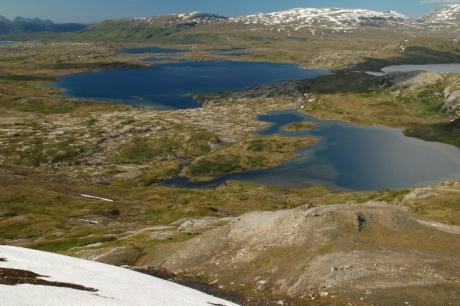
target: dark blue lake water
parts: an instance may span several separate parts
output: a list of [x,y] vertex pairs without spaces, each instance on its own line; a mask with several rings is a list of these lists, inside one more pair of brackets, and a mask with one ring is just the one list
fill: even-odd
[[[182,177],[169,180],[163,183],[170,185],[189,187],[206,187],[219,185],[228,180],[240,180],[284,187],[302,187],[314,184],[321,184],[337,190],[354,190],[359,191],[415,187],[452,179],[460,179],[460,150],[453,146],[406,137],[400,130],[373,126],[356,126],[338,121],[318,120],[294,111],[280,111],[261,116],[260,120],[270,122],[271,126],[260,133],[264,135],[279,134],[286,136],[313,136],[321,139],[317,145],[300,151],[300,156],[269,169],[228,174],[207,182],[193,183]],[[288,80],[312,78],[328,73],[324,70],[311,70],[303,69],[295,65],[268,63],[220,61],[208,62],[184,62],[169,64],[163,64],[148,68],[117,70],[66,75],[58,80],[58,85],[66,90],[66,94],[74,97],[117,101],[128,104],[170,109],[199,107],[201,105],[191,97],[189,93],[206,93],[237,89]],[[310,131],[291,133],[280,130],[286,124],[300,121],[310,121],[315,123],[316,127]]]
[[[219,185],[228,180],[241,180],[282,187],[303,187],[315,184],[321,184],[336,190],[347,190],[362,191],[386,189],[416,187],[451,179],[460,179],[460,148],[440,143],[430,142],[404,136],[401,130],[374,126],[357,126],[337,121],[319,120],[294,111],[280,111],[261,116],[260,120],[271,122],[273,125],[260,133],[264,135],[280,134],[286,136],[312,136],[317,137],[321,140],[316,146],[302,150],[299,157],[285,162],[278,167],[262,170],[228,174],[208,182],[192,183],[185,178],[177,178],[167,181],[165,184],[188,187],[207,187]],[[285,132],[280,130],[286,123],[308,121],[315,123],[315,128],[306,132]]]
[[210,61],[203,62],[184,62],[159,65],[152,67],[75,74],[64,76],[58,79],[57,86],[65,90],[66,95],[78,98],[96,99],[116,101],[131,105],[156,107],[162,109],[179,109],[201,107],[200,103],[191,97],[189,93],[207,93],[234,90],[266,84],[274,83],[285,80],[294,80],[317,77],[328,73],[324,70],[318,70],[304,69],[296,65],[258,62]]

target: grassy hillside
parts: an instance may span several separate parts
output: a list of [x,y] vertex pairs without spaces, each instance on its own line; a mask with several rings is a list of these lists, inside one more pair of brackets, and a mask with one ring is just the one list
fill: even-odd
[[77,38],[85,40],[98,40],[121,41],[139,41],[152,40],[152,39],[171,34],[189,27],[186,25],[182,25],[169,22],[168,17],[160,17],[157,22],[150,24],[141,21],[125,20],[111,20],[99,23],[80,33]]
[[[389,306],[397,299],[386,295],[407,297],[409,301],[447,301],[458,285],[450,287],[450,280],[458,278],[458,271],[450,257],[440,260],[445,266],[425,266],[425,257],[409,257],[412,248],[433,258],[458,252],[458,236],[449,236],[426,225],[414,224],[414,215],[423,222],[442,222],[441,229],[460,225],[459,186],[456,182],[414,190],[385,190],[367,193],[335,192],[316,186],[298,189],[285,189],[232,181],[211,189],[187,189],[162,186],[159,181],[184,173],[198,178],[245,169],[258,169],[274,165],[295,155],[297,147],[311,145],[313,141],[293,142],[281,137],[256,137],[255,132],[267,125],[256,120],[257,115],[271,110],[303,107],[303,111],[324,118],[333,118],[361,124],[378,124],[401,127],[420,137],[456,144],[460,138],[458,123],[440,111],[444,87],[458,84],[458,75],[448,75],[436,84],[410,91],[392,88],[384,80],[349,70],[375,68],[395,63],[456,61],[459,57],[459,42],[443,37],[410,37],[390,32],[365,32],[361,35],[343,34],[286,36],[273,31],[257,32],[246,26],[203,25],[159,35],[148,41],[163,46],[185,46],[184,58],[197,59],[215,58],[210,49],[218,47],[248,46],[247,60],[290,62],[310,66],[342,68],[349,65],[355,67],[312,81],[295,82],[296,91],[279,85],[279,95],[264,96],[264,89],[208,95],[204,108],[172,111],[158,111],[91,101],[74,100],[61,95],[61,91],[44,85],[65,74],[96,70],[148,65],[140,60],[149,56],[121,54],[117,51],[133,43],[80,42],[82,36],[93,34],[92,30],[72,37],[79,42],[27,42],[0,48],[0,242],[73,255],[119,265],[142,265],[162,256],[161,251],[195,237],[237,218],[242,214],[258,210],[273,211],[303,206],[315,213],[314,206],[336,204],[335,208],[346,211],[347,220],[340,215],[311,215],[321,225],[303,236],[311,237],[319,233],[319,229],[333,239],[309,248],[302,245],[300,251],[270,248],[264,256],[235,271],[230,264],[221,267],[225,273],[218,283],[251,296],[266,295],[271,303],[287,297],[269,294],[283,284],[269,282],[272,262],[279,263],[279,268],[303,267],[292,263],[310,263],[312,259],[332,256],[319,276],[377,271],[390,285],[390,289],[377,292],[369,301],[387,299]],[[362,294],[368,289],[365,277],[358,291],[340,291],[340,300],[360,305]],[[371,200],[389,203],[382,213],[374,214],[361,204]],[[321,305],[334,302],[330,289],[328,298],[321,300],[318,291],[302,297]],[[422,286],[406,289],[402,284],[418,280],[419,275],[429,290]],[[354,249],[364,254],[349,268]],[[81,194],[103,197],[114,202],[85,197]],[[241,271],[249,271],[250,278],[244,281]],[[331,221],[336,222],[334,232],[327,228]],[[411,213],[395,211],[394,206],[399,206]],[[334,257],[338,251],[349,255],[338,258]],[[409,278],[399,278],[405,275],[404,269],[409,269]],[[217,279],[211,274],[206,281],[213,282]],[[138,45],[148,45],[142,37]],[[288,126],[294,130],[307,127]],[[305,256],[311,250],[315,256]]]

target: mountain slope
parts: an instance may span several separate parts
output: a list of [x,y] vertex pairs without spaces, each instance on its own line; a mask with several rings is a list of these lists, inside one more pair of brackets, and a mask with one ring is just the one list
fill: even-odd
[[453,31],[457,33],[460,32],[460,4],[454,4],[441,7],[426,15],[414,21],[415,26],[421,29],[433,31],[444,31],[449,30]]
[[250,15],[233,18],[230,21],[248,24],[259,24],[276,27],[279,29],[291,29],[296,31],[304,29],[308,29],[313,30],[317,29],[339,31],[343,31],[355,29],[368,26],[377,27],[399,26],[403,24],[407,21],[407,17],[401,14],[394,12],[379,12],[361,9],[351,9],[329,8],[324,9],[304,8],[295,8],[287,11]]
[[133,18],[130,20],[135,20],[142,21],[146,23],[153,24],[161,20],[158,19],[164,18],[163,22],[166,21],[172,24],[179,24],[185,26],[185,25],[194,26],[194,25],[210,23],[229,19],[219,15],[208,13],[192,12],[190,13],[181,13],[171,14],[166,16],[160,17],[143,17]]
[[12,22],[3,16],[0,15],[0,35],[3,34],[10,33],[12,30],[14,26]]
[[394,11],[382,12],[363,9],[321,8],[297,8],[279,12],[263,13],[229,18],[214,14],[197,12],[172,14],[164,16],[127,18],[114,20],[107,20],[88,27],[80,24],[56,24],[49,20],[33,19],[19,17],[12,21],[0,16],[0,34],[42,32],[78,32],[76,39],[123,41],[142,41],[169,36],[187,30],[193,30],[195,37],[203,36],[210,39],[206,34],[210,28],[218,28],[221,32],[219,36],[226,34],[239,32],[243,36],[249,36],[261,34],[266,36],[267,31],[286,33],[290,36],[293,31],[299,34],[334,33],[341,33],[364,29],[379,30],[387,30],[406,34],[413,33],[436,32],[442,34],[460,33],[460,3],[441,7],[418,19],[412,19]]
[[199,306],[220,305],[231,306],[235,304],[208,295],[195,290],[160,279],[125,269],[99,263],[49,253],[14,247],[0,246],[0,300],[7,301],[9,305],[145,305],[181,305]]
[[207,13],[184,13],[153,17],[143,17],[105,21],[92,26],[82,33],[81,38],[86,39],[121,40],[148,40],[172,35],[187,30],[193,30],[195,37],[206,32],[210,27],[220,29],[221,35],[239,32],[243,35],[256,35],[268,31],[286,33],[306,33],[310,34],[323,33],[341,33],[364,29],[377,30],[387,30],[395,32],[406,33],[433,31],[444,32],[450,34],[460,29],[460,5],[449,5],[438,9],[427,15],[418,19],[409,18],[395,11],[382,12],[363,9],[324,8],[298,8],[277,12],[256,14],[229,18]]
[[169,35],[186,30],[205,25],[216,26],[232,31],[239,27],[245,28],[249,25],[265,26],[270,29],[280,31],[284,30],[307,31],[314,32],[318,30],[324,31],[341,32],[365,27],[382,28],[392,28],[406,26],[408,18],[401,14],[394,12],[378,12],[360,9],[342,9],[334,8],[322,9],[301,8],[280,12],[250,15],[230,18],[206,13],[185,13],[154,17],[143,17],[104,21],[90,28],[82,34],[82,38],[99,39],[134,40],[151,39]]
[[84,31],[81,36],[84,38],[97,39],[130,40],[135,40],[150,39],[168,35],[183,30],[192,28],[198,25],[208,24],[225,20],[228,18],[213,14],[192,12],[194,13],[187,13],[173,14],[164,16],[148,17],[142,17],[104,21],[93,26]]
[[31,18],[17,17],[12,21],[0,15],[0,34],[23,33],[46,32],[53,32],[57,33],[64,32],[74,32],[82,30],[87,27],[86,25],[75,23],[69,23],[57,24],[50,20],[45,20],[37,18]]

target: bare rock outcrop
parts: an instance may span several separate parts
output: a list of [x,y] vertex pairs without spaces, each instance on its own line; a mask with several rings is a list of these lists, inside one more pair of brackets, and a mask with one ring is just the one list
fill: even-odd
[[448,113],[454,113],[459,109],[460,103],[460,90],[452,90],[452,89],[448,87],[444,90],[444,94],[445,100],[442,107],[442,110]]
[[[445,231],[429,223],[423,222],[411,214],[395,206],[380,202],[370,202],[362,205],[348,205],[304,206],[289,210],[270,212],[251,212],[233,220],[226,225],[207,232],[196,238],[173,246],[169,245],[158,251],[156,257],[144,264],[154,266],[160,266],[173,272],[197,275],[230,290],[243,287],[252,292],[267,292],[271,294],[301,299],[307,297],[312,292],[321,296],[320,292],[333,292],[350,296],[368,290],[375,290],[383,294],[397,290],[406,290],[408,294],[417,288],[429,286],[460,286],[454,280],[460,278],[460,265],[457,258],[460,247],[460,236],[453,231]],[[446,249],[445,245],[452,246]]]
[[443,76],[440,74],[432,72],[420,71],[411,71],[409,72],[391,72],[386,74],[385,77],[386,81],[390,83],[390,84],[393,89],[397,89],[414,90],[429,86],[435,85],[443,79]]
[[120,266],[125,265],[129,265],[135,263],[136,259],[142,255],[142,250],[137,248],[133,246],[123,246],[112,248],[101,248],[103,249],[96,248],[95,244],[95,248],[91,248],[76,250],[74,254],[79,257],[103,263]]

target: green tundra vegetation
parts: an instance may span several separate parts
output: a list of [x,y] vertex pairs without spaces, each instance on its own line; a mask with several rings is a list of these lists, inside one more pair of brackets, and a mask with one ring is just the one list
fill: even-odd
[[294,132],[307,131],[315,127],[314,123],[308,122],[294,122],[283,126],[282,130],[289,132]]
[[291,138],[275,136],[269,137],[261,137],[244,140],[243,142],[231,145],[211,154],[207,154],[191,163],[186,169],[186,174],[194,178],[202,177],[204,179],[226,173],[264,168],[275,166],[284,160],[289,159],[296,155],[297,151],[312,145],[316,142],[314,138]]
[[[122,67],[136,67],[143,64],[127,55],[117,54],[118,45],[102,43],[27,42],[0,49],[0,98],[1,116],[0,127],[2,182],[1,192],[2,226],[2,242],[32,246],[50,250],[65,251],[79,245],[91,244],[96,241],[111,244],[119,240],[114,237],[131,227],[140,228],[147,224],[166,224],[182,217],[193,216],[237,215],[255,209],[282,209],[304,204],[313,194],[316,202],[338,202],[343,199],[360,201],[383,197],[391,201],[408,191],[387,191],[367,194],[353,193],[330,193],[324,188],[314,187],[301,190],[288,190],[238,183],[230,183],[213,190],[179,190],[158,185],[159,180],[177,175],[181,171],[195,179],[202,179],[229,172],[269,167],[294,156],[299,149],[313,144],[315,140],[306,138],[255,137],[252,132],[246,132],[236,141],[224,141],[213,130],[214,126],[198,128],[183,121],[179,115],[185,111],[162,112],[146,109],[140,111],[152,115],[145,120],[139,115],[139,111],[123,105],[69,99],[61,95],[59,90],[44,86],[60,75],[74,72]],[[380,124],[405,128],[412,135],[459,145],[458,124],[450,122],[449,117],[439,111],[441,100],[439,93],[444,84],[436,85],[413,92],[402,91],[397,94],[383,87],[380,78],[349,71],[337,72],[336,74],[301,83],[304,90],[310,92],[315,101],[305,103],[304,112],[320,117],[345,120],[360,124]],[[419,206],[414,212],[457,223],[458,210],[448,203],[438,206]],[[120,211],[119,220],[126,218],[127,228],[113,228],[108,231],[80,220],[95,217],[112,221],[109,211]],[[93,203],[78,196],[78,193],[92,193],[117,198],[116,204]],[[143,132],[141,128],[151,117],[165,125],[154,136]],[[119,141],[112,141],[106,132],[126,128],[133,130]],[[303,124],[288,125],[287,130],[297,131],[310,127]],[[42,224],[41,229],[33,230],[37,221]],[[223,100],[219,107],[228,108]],[[453,76],[444,81],[452,82]],[[159,127],[156,121],[152,129]],[[118,177],[112,181],[106,177]],[[248,105],[247,113],[253,112]]]
[[[355,204],[371,201],[383,201],[408,210],[421,218],[450,225],[460,225],[460,207],[458,203],[458,186],[454,181],[433,187],[436,197],[412,197],[416,190],[386,190],[371,192],[336,192],[321,186],[287,189],[234,181],[213,188],[189,189],[160,185],[163,179],[184,175],[193,180],[201,180],[232,172],[271,167],[295,156],[299,150],[315,144],[316,139],[258,135],[257,131],[267,126],[256,117],[271,110],[294,108],[323,119],[337,119],[359,124],[374,124],[402,128],[407,135],[460,146],[460,122],[441,110],[444,88],[459,86],[459,75],[448,74],[438,83],[411,90],[393,88],[384,78],[369,75],[363,72],[393,64],[456,61],[460,60],[460,43],[448,37],[417,37],[388,31],[336,34],[332,33],[319,37],[306,34],[287,36],[262,28],[258,31],[248,31],[248,26],[201,26],[177,31],[173,28],[153,26],[144,32],[115,29],[108,31],[113,25],[109,22],[79,34],[25,35],[16,38],[41,40],[20,42],[0,49],[0,243],[27,247],[90,258],[116,247],[128,247],[132,255],[110,263],[135,265],[140,255],[153,253],[160,247],[194,238],[198,233],[182,232],[166,237],[157,235],[162,227],[177,229],[173,223],[184,218],[220,218],[235,217],[251,211],[288,209],[304,205]],[[67,97],[59,90],[48,85],[58,77],[70,73],[152,65],[142,61],[151,55],[132,55],[119,53],[120,48],[156,45],[186,49],[181,58],[196,60],[221,58],[236,59],[212,53],[213,48],[229,47],[228,40],[236,47],[248,47],[243,60],[287,62],[312,67],[333,68],[333,74],[297,83],[302,98],[281,95],[264,99],[256,97],[235,101],[223,95],[208,95],[213,103],[206,103],[202,109],[167,111],[131,107],[114,103],[79,100]],[[314,127],[309,123],[299,122],[284,126],[283,130],[290,132],[304,131]],[[86,198],[81,194],[102,197],[110,201]],[[407,47],[404,53],[399,50],[402,43]]]

